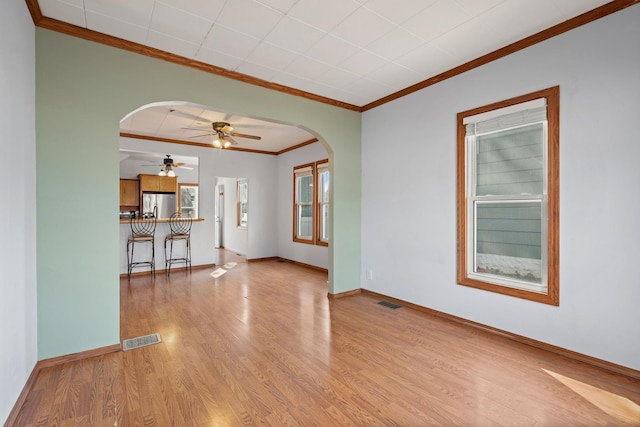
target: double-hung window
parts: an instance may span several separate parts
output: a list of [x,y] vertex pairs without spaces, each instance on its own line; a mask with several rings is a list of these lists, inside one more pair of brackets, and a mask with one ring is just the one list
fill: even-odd
[[309,243],[314,243],[314,217],[313,213],[314,203],[314,192],[313,188],[314,174],[314,163],[294,167],[294,233],[293,240],[298,242]]
[[316,242],[317,245],[328,245],[329,239],[329,192],[330,176],[328,164],[327,160],[316,163],[317,201],[317,219]]
[[324,246],[328,246],[329,240],[329,211],[330,189],[330,176],[328,159],[323,160],[294,167],[293,171],[294,177],[293,230],[293,241]]
[[559,88],[555,87],[458,114],[458,283],[465,285],[554,305],[559,305],[558,260],[559,215],[558,210],[558,150]]

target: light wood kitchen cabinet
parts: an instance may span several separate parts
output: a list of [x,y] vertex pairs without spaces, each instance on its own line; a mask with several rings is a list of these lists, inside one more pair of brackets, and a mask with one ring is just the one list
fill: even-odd
[[140,182],[140,192],[166,192],[175,193],[177,188],[177,177],[171,177],[147,174],[139,174]]
[[138,180],[130,179],[120,179],[120,211],[133,210],[137,210],[140,202],[139,196],[140,198],[139,182]]

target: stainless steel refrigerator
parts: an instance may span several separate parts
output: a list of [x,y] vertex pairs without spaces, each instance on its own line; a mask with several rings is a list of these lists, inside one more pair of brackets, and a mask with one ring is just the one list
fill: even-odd
[[[156,218],[170,218],[172,214],[177,211],[176,197],[174,193],[143,193],[143,212],[140,214],[150,217],[150,213],[156,212]],[[153,208],[157,207],[157,211]]]

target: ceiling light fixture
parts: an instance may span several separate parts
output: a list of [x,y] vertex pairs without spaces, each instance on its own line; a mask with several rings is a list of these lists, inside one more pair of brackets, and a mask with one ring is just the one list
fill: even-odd
[[161,176],[175,177],[176,176],[175,172],[174,172],[172,167],[170,164],[166,164],[164,168],[159,171],[158,175]]
[[216,136],[212,142],[213,146],[217,148],[229,148],[232,144],[232,142],[225,138],[225,135],[221,132],[219,131]]

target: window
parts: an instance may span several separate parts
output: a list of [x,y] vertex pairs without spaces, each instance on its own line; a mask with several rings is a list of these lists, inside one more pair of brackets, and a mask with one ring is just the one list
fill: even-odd
[[247,179],[238,179],[236,184],[237,196],[237,226],[240,228],[246,228],[248,223],[248,183]]
[[317,216],[316,245],[328,245],[329,239],[329,182],[329,176],[328,160],[327,160],[316,163],[317,199]]
[[559,160],[559,87],[554,87],[458,114],[458,283],[469,286],[553,305],[559,305]]
[[306,243],[313,243],[313,202],[314,198],[313,193],[313,176],[314,164],[308,164],[294,168],[294,236],[293,240]]
[[328,246],[328,233],[329,185],[329,178],[328,159],[294,167],[294,203],[293,240],[297,242]]
[[180,199],[179,204],[179,211],[183,216],[187,216],[193,218],[198,218],[198,184],[184,184],[179,184],[179,195]]

